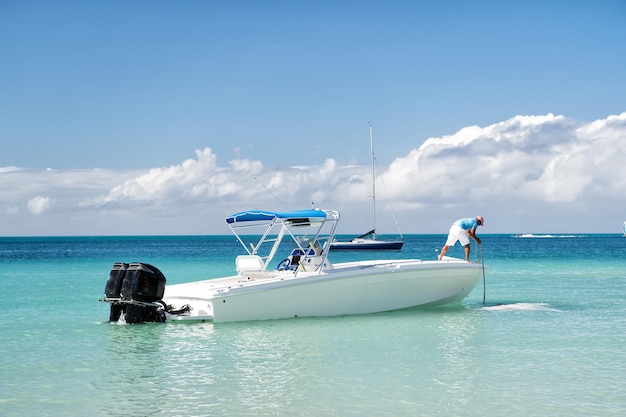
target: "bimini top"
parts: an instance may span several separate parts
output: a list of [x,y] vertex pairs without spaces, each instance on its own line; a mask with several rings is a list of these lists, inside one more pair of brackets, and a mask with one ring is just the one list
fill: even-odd
[[301,210],[286,212],[278,212],[258,210],[251,210],[247,211],[243,211],[232,215],[226,218],[226,222],[229,224],[256,221],[270,221],[277,218],[280,219],[295,219],[318,218],[326,218],[327,214],[323,211],[319,210]]

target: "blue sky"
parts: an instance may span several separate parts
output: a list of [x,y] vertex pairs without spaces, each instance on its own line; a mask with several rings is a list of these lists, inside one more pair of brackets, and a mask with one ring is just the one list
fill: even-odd
[[[277,208],[277,199],[255,194],[261,183],[292,208],[308,207],[311,200],[342,211],[346,232],[361,231],[360,187],[343,191],[352,201],[338,199],[332,192],[345,184],[364,184],[369,155],[368,122],[373,122],[378,163],[385,172],[403,231],[410,233],[445,233],[451,220],[480,213],[495,220],[488,232],[613,232],[626,218],[624,202],[611,187],[626,181],[624,167],[605,173],[601,145],[619,165],[625,134],[622,113],[626,112],[626,4],[623,0],[577,1],[183,1],[4,1],[0,1],[0,192],[0,235],[164,233],[226,233],[223,223],[213,224],[209,217],[224,218],[232,212],[250,208]],[[564,160],[576,160],[581,145],[600,153],[576,166],[587,188],[566,194],[562,189],[577,190],[576,184],[556,184],[554,178],[573,177],[553,170]],[[420,148],[429,140],[443,143],[464,158],[437,165],[427,173],[420,169],[441,156]],[[297,184],[297,191],[283,194],[288,177],[303,172],[326,173],[335,183]],[[518,188],[538,198],[518,200],[496,192],[503,177],[515,182],[506,189]],[[426,180],[440,185],[427,193],[411,191]],[[527,157],[530,162],[513,174],[510,167]],[[611,133],[589,127],[604,122]],[[599,132],[597,137],[581,136],[581,130]],[[464,182],[480,173],[481,184]],[[185,187],[195,190],[183,195],[172,192]],[[524,137],[529,143],[511,153]],[[537,117],[528,124],[515,117]],[[535,219],[538,211],[546,214],[544,221]],[[536,135],[528,130],[530,125],[543,133]],[[482,130],[466,135],[472,125]],[[484,140],[491,144],[480,152]],[[587,223],[591,215],[598,223]]]

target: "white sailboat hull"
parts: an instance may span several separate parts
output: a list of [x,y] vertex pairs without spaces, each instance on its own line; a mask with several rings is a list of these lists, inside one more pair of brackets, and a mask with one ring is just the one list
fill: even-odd
[[299,317],[330,316],[373,313],[419,306],[433,306],[458,302],[467,296],[476,286],[483,275],[482,265],[458,260],[438,261],[398,260],[335,264],[333,269],[322,272],[302,273],[295,275],[290,272],[277,272],[275,276],[258,276],[243,277],[239,276],[168,286],[163,297],[165,304],[188,305],[192,308],[187,315],[167,315],[167,319],[173,321],[202,320],[221,322],[276,319]]

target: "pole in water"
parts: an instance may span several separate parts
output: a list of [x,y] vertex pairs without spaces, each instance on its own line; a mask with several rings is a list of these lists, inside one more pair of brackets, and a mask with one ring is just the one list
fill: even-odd
[[482,250],[482,246],[481,244],[479,245],[480,249],[481,261],[482,266],[483,280],[483,306],[487,305],[486,304],[486,283],[485,274],[484,259]]

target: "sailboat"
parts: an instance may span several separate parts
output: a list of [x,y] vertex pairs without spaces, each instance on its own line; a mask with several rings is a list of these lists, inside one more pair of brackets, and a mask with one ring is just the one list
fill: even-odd
[[348,241],[333,240],[330,244],[331,250],[362,251],[360,250],[391,251],[396,251],[401,250],[404,243],[404,239],[398,227],[399,238],[391,240],[382,240],[377,238],[376,233],[376,189],[375,184],[376,180],[375,159],[373,140],[372,124],[369,125],[370,140],[371,157],[372,173],[372,228],[367,232]]
[[623,234],[625,238],[626,236],[626,221],[624,221],[623,226]]

